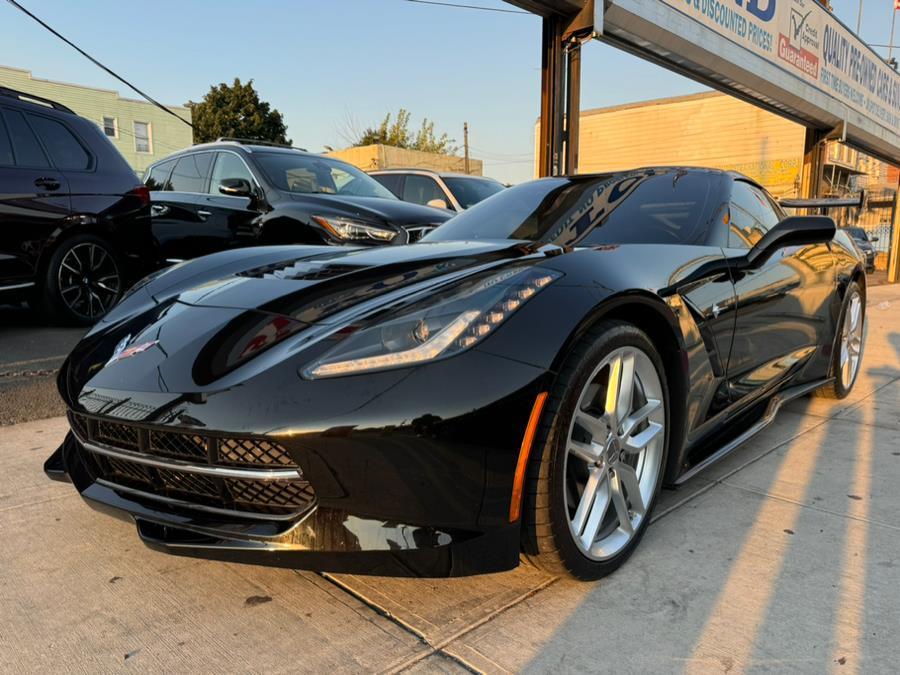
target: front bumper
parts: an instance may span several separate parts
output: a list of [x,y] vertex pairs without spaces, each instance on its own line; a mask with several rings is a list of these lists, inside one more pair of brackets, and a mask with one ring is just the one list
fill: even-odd
[[89,455],[71,431],[61,446],[45,463],[45,471],[51,479],[71,481],[89,506],[99,511],[136,525],[139,537],[149,548],[172,554],[232,562],[346,573],[393,576],[441,577],[470,575],[511,569],[518,564],[519,523],[481,530],[419,526],[365,517],[315,504],[294,519],[265,518],[255,514],[218,514],[184,501],[168,500],[98,478]]

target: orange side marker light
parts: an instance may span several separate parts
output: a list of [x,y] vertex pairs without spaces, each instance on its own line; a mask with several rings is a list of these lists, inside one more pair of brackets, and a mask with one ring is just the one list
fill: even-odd
[[520,448],[515,474],[509,514],[509,522],[515,522],[520,518],[522,501],[523,488],[528,461],[543,407],[548,396],[548,392],[541,392],[537,396],[527,423],[525,433]]

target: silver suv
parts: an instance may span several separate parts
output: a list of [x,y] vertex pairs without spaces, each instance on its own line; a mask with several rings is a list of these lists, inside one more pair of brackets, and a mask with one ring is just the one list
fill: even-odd
[[486,177],[419,169],[383,169],[369,172],[372,177],[402,200],[423,205],[445,209],[458,212],[464,210],[504,189],[504,185],[494,179]]

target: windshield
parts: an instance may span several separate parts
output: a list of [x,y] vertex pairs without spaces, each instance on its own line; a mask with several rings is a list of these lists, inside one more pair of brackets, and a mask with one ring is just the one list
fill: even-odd
[[711,199],[717,176],[706,172],[675,169],[658,169],[596,176],[540,179],[506,189],[456,216],[424,237],[424,241],[495,239],[524,240],[564,246],[595,246],[604,244],[653,243],[705,244],[709,239],[709,225],[715,200]]
[[504,186],[497,181],[487,178],[455,177],[443,177],[443,180],[464,210],[503,190]]
[[309,194],[328,194],[364,197],[372,197],[396,200],[397,198],[388,190],[362,171],[347,163],[321,156],[286,152],[284,153],[253,153],[258,165],[277,189],[294,193]]
[[846,230],[853,238],[865,241],[869,240],[866,233],[862,228],[856,227],[847,227]]

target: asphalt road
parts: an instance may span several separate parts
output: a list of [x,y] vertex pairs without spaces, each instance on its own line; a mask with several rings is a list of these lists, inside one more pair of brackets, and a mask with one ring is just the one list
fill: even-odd
[[65,412],[55,388],[55,375],[66,356],[85,332],[86,328],[52,325],[24,306],[0,306],[0,426],[61,415]]

